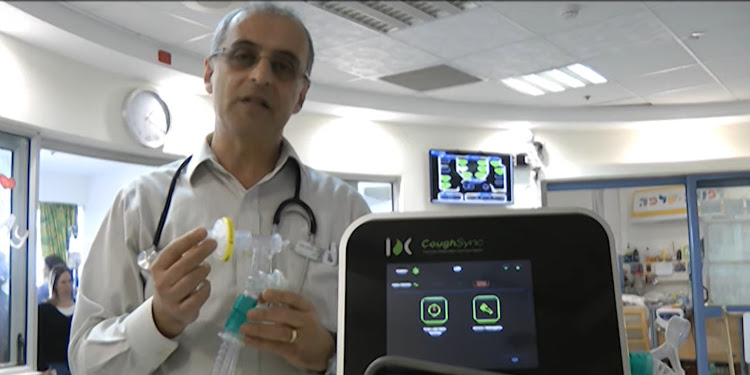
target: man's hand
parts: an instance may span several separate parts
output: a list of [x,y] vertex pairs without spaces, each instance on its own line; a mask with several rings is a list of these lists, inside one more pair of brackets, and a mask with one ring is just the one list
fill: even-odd
[[163,249],[152,266],[151,271],[155,288],[152,305],[154,323],[159,330],[166,338],[172,338],[180,334],[188,324],[196,320],[199,314],[199,310],[209,297],[210,293],[210,283],[206,278],[210,270],[210,265],[203,261],[213,252],[217,245],[214,240],[204,240],[207,236],[207,231],[203,228],[196,228],[186,234],[176,239]]
[[246,344],[255,348],[280,355],[295,367],[319,372],[327,370],[329,360],[335,352],[332,335],[321,324],[313,305],[305,298],[294,292],[270,289],[263,292],[258,302],[263,303],[270,303],[272,307],[261,307],[250,310],[247,315],[248,321],[273,323],[274,324],[252,323],[246,323],[240,327],[240,331],[243,335]]

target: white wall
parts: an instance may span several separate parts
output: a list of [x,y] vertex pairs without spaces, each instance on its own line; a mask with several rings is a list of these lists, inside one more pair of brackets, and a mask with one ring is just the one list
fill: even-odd
[[733,123],[731,118],[631,123],[628,128],[603,130],[583,130],[579,131],[542,129],[534,131],[538,140],[543,141],[549,154],[549,163],[545,171],[546,178],[554,180],[641,175],[661,175],[739,170],[750,170],[750,144],[745,140],[750,139],[750,123]]
[[43,137],[45,130],[77,137],[90,147],[97,147],[136,154],[154,154],[153,150],[138,145],[128,133],[123,123],[121,115],[124,101],[131,91],[140,87],[150,87],[158,89],[171,108],[172,116],[172,130],[168,136],[164,151],[169,153],[182,154],[198,143],[213,125],[213,113],[207,97],[181,94],[178,87],[165,87],[110,73],[97,67],[83,64],[30,45],[0,32],[0,117],[40,129]]
[[88,176],[42,171],[39,177],[39,202],[66,203],[80,205],[85,205],[90,196],[90,179]]
[[[464,206],[435,205],[429,202],[429,182],[428,155],[429,149],[451,149],[514,153],[526,150],[526,145],[517,141],[517,136],[506,131],[483,129],[456,129],[444,127],[424,127],[337,118],[319,115],[300,115],[291,119],[284,133],[295,147],[297,152],[308,165],[321,170],[353,174],[368,174],[401,176],[401,209],[405,211],[464,209],[471,209]],[[530,183],[528,170],[517,169],[514,176],[516,187],[515,207],[537,207],[542,204],[537,189],[526,189]]]

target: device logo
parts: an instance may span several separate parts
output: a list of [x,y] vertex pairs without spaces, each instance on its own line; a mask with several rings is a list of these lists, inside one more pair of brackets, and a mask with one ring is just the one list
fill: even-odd
[[397,256],[404,252],[409,255],[412,255],[412,252],[409,246],[412,240],[411,236],[403,242],[399,239],[396,239],[396,243],[392,245],[391,238],[386,238],[385,245],[385,251],[386,257],[390,257],[392,255]]

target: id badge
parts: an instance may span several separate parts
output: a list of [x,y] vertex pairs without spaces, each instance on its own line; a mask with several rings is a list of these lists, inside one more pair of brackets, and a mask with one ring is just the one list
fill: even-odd
[[324,251],[323,249],[317,247],[309,242],[304,240],[299,240],[294,247],[294,251],[300,255],[316,262],[320,262],[322,258]]
[[338,260],[338,250],[336,242],[332,242],[329,249],[323,255],[323,263],[334,267],[337,266]]

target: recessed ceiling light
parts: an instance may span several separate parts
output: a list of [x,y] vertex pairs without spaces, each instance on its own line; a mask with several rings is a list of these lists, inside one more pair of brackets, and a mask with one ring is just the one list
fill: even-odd
[[517,91],[530,95],[537,96],[549,93],[561,92],[569,88],[579,88],[591,84],[605,83],[608,80],[600,74],[589,67],[579,63],[571,65],[532,74],[527,74],[520,77],[516,77],[504,79],[501,82]]
[[607,82],[607,79],[589,67],[579,63],[571,65],[567,66],[567,70],[568,69],[582,78],[583,78],[594,84],[603,83]]
[[545,94],[544,91],[526,82],[516,78],[508,78],[500,81],[507,86],[517,91],[533,96],[537,96]]
[[564,87],[541,76],[536,74],[529,74],[531,75],[526,75],[522,77],[525,80],[542,88],[552,92],[560,92],[565,90]]
[[557,81],[572,88],[584,87],[585,83],[557,69],[552,70],[542,73]]
[[705,32],[693,32],[690,34],[690,38],[693,39],[698,39],[705,34],[703,33]]

